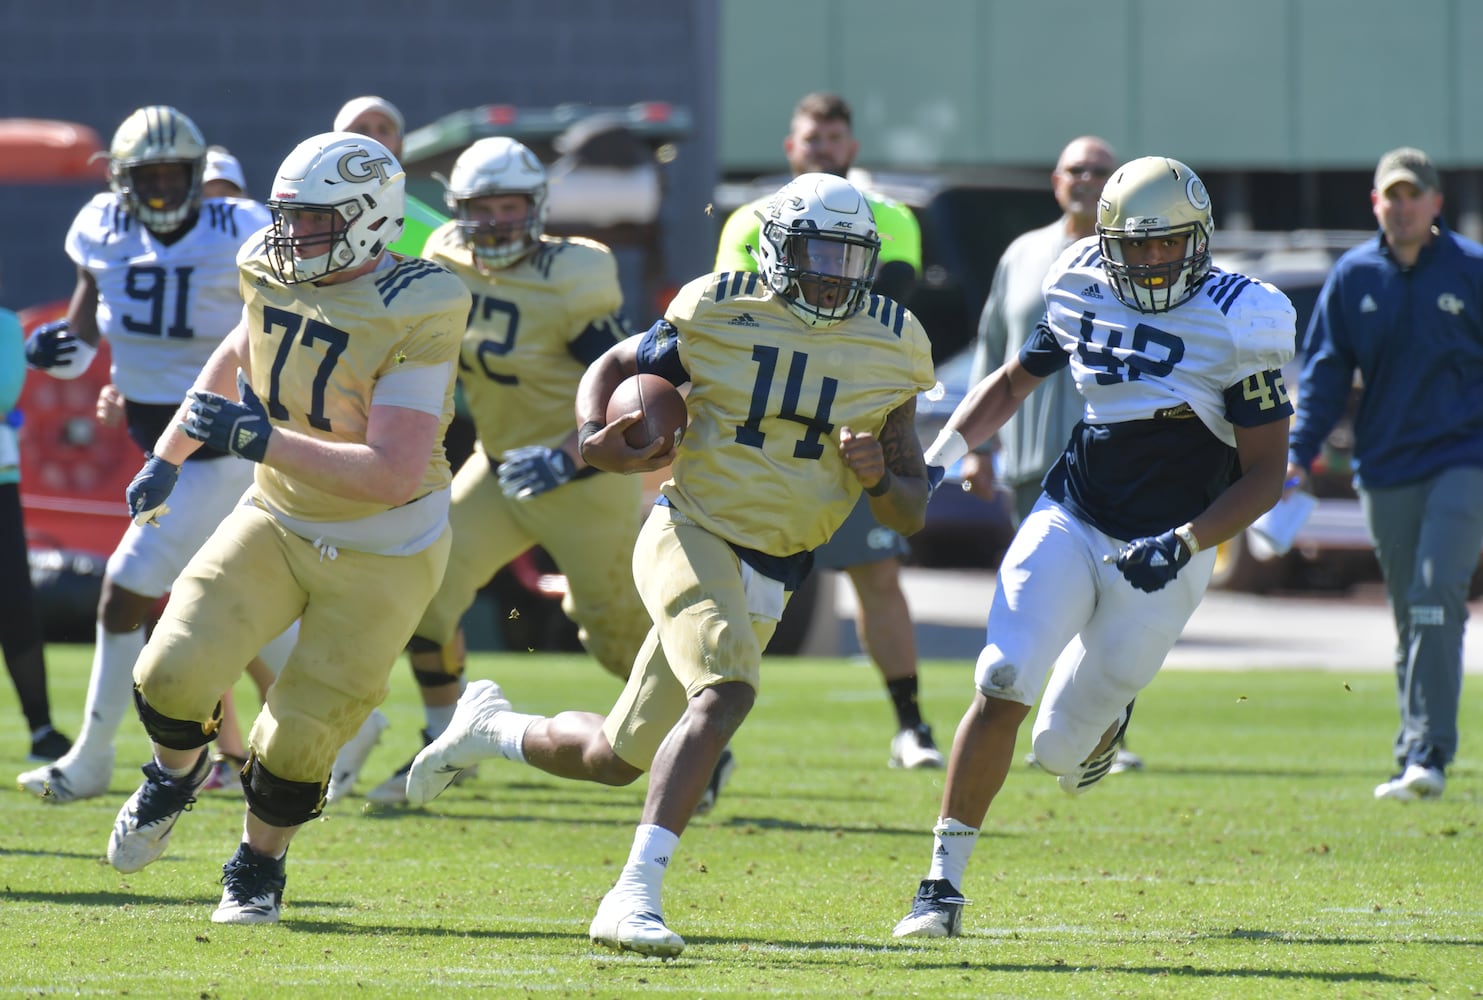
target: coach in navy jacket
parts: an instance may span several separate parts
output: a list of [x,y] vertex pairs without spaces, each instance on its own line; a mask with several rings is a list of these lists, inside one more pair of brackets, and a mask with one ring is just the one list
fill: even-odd
[[1380,229],[1377,238],[1344,254],[1323,286],[1305,341],[1306,357],[1290,444],[1289,480],[1305,486],[1307,471],[1346,404],[1357,368],[1365,386],[1355,419],[1354,476],[1385,581],[1397,628],[1396,673],[1401,724],[1393,748],[1399,773],[1375,788],[1375,797],[1405,800],[1442,795],[1446,769],[1455,755],[1467,589],[1483,544],[1483,246],[1449,231],[1441,219],[1442,195],[1437,171],[1423,151],[1403,147],[1385,154],[1378,163],[1371,198]]

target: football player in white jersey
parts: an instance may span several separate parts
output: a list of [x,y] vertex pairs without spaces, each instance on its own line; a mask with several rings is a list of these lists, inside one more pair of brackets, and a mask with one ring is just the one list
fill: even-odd
[[108,859],[119,871],[134,872],[157,860],[206,777],[210,760],[204,750],[219,723],[218,693],[235,683],[254,649],[300,619],[296,642],[252,729],[242,783],[247,809],[243,840],[223,871],[224,893],[212,919],[221,923],[276,923],[285,880],[284,855],[297,829],[320,814],[332,760],[386,694],[388,673],[441,580],[449,549],[450,472],[441,441],[452,416],[457,354],[471,300],[461,280],[439,265],[386,252],[401,231],[405,173],[386,147],[364,136],[331,132],[305,139],[285,159],[272,184],[271,225],[245,243],[239,256],[242,320],[213,353],[127,491],[131,513],[144,522],[167,513],[182,463],[204,444],[255,462],[253,485],[186,565],[136,667],[135,707],[155,747],[142,784],[119,812],[108,845]]
[[543,719],[513,712],[492,681],[470,684],[446,733],[418,755],[408,780],[408,800],[423,803],[445,788],[461,769],[492,755],[521,761],[560,776],[624,786],[651,769],[645,806],[626,866],[589,927],[594,944],[667,958],[685,947],[661,916],[661,879],[724,748],[755,702],[762,655],[791,592],[808,572],[813,550],[832,537],[863,490],[880,521],[907,535],[921,527],[930,486],[913,423],[916,395],[935,383],[926,331],[900,304],[870,292],[880,243],[868,204],[855,187],[833,175],[806,172],[784,186],[769,203],[762,231],[761,273],[714,273],[686,284],[655,327],[616,346],[586,370],[576,399],[581,453],[590,464],[613,471],[639,472],[669,463],[667,440],[633,450],[622,438],[638,412],[605,425],[606,403],[622,378],[642,370],[688,386],[689,425],[674,455],[672,475],[639,535],[631,564],[652,625],[624,690],[606,717],[578,711]]
[[963,875],[986,813],[1009,771],[1017,732],[1049,676],[1033,729],[1033,752],[1068,793],[1079,794],[1108,773],[1137,695],[1154,677],[1204,593],[1219,543],[1236,535],[1278,500],[1284,481],[1290,405],[1279,370],[1294,355],[1295,311],[1285,296],[1270,285],[1212,268],[1208,245],[1213,227],[1208,192],[1187,165],[1164,157],[1144,157],[1114,171],[1099,200],[1097,235],[1070,245],[1044,279],[1046,316],[1021,352],[973,388],[925,455],[930,468],[945,468],[992,435],[1042,380],[1068,365],[1085,403],[1084,415],[1004,558],[975,675],[976,693],[956,732],[928,869],[907,916],[894,927],[896,937],[947,937],[961,933]]
[[[203,199],[201,189],[208,148],[198,128],[186,115],[167,105],[136,109],[116,130],[109,149],[110,192],[95,195],[74,219],[64,245],[79,275],[65,320],[38,328],[27,342],[28,361],[59,379],[77,378],[90,364],[100,337],[107,337],[111,351],[111,384],[121,396],[130,437],[147,453],[206,360],[240,318],[242,307],[235,260],[241,244],[270,220],[266,209],[256,202],[235,198]],[[82,731],[72,750],[57,762],[18,775],[19,785],[59,803],[103,795],[112,775],[116,732],[128,708],[133,666],[144,644],[143,624],[159,598],[251,481],[251,464],[219,453],[202,453],[182,470],[176,493],[179,515],[156,526],[131,525],[108,560],[98,612],[96,645]],[[267,654],[280,665],[287,644]]]
[[[432,233],[422,255],[459,275],[475,296],[460,356],[460,377],[479,442],[456,476],[451,521],[457,541],[439,592],[425,611],[411,643],[411,662],[425,705],[424,745],[445,731],[462,690],[463,646],[459,623],[480,589],[497,571],[534,544],[543,545],[569,583],[564,609],[579,624],[581,641],[603,667],[625,682],[650,623],[628,568],[642,517],[640,478],[602,474],[579,457],[571,407],[585,367],[631,333],[623,316],[617,262],[607,246],[590,240],[546,236],[547,184],[545,168],[525,145],[503,136],[476,141],[457,158],[447,183],[446,201],[455,218]],[[408,764],[366,794],[370,801],[385,804],[404,804]],[[330,788],[333,800],[353,781],[351,742],[337,761]]]

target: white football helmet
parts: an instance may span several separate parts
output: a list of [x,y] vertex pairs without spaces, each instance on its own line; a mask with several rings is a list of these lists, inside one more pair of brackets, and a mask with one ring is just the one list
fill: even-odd
[[827,327],[842,321],[865,306],[873,283],[880,242],[872,212],[864,196],[846,180],[832,174],[802,173],[775,193],[762,214],[757,253],[759,268],[769,288],[783,300],[787,307],[811,327]]
[[[445,182],[445,203],[451,212],[479,270],[483,272],[509,267],[538,245],[544,233],[548,209],[548,192],[546,172],[540,160],[522,143],[506,137],[489,137],[473,143],[455,161],[451,178]],[[473,217],[468,204],[469,200],[498,195],[524,195],[529,203],[523,224],[517,226]]]
[[[109,150],[110,187],[123,199],[126,210],[152,232],[166,234],[174,232],[199,208],[207,145],[199,129],[185,114],[170,106],[156,105],[141,108],[130,114],[115,131]],[[136,180],[135,170],[158,164],[179,164],[187,182],[174,197],[166,197],[154,190],[147,190]]]
[[[1119,300],[1142,313],[1166,312],[1192,297],[1211,269],[1209,242],[1214,228],[1209,195],[1200,178],[1186,165],[1170,158],[1153,156],[1134,160],[1117,169],[1107,181],[1099,200],[1097,230],[1100,238],[1103,267]],[[1126,241],[1142,241],[1181,236],[1187,237],[1183,258],[1166,264],[1129,265],[1123,248]]]
[[279,278],[287,284],[318,280],[338,271],[355,268],[375,258],[403,233],[405,210],[405,174],[398,160],[384,145],[364,135],[329,131],[300,142],[282,163],[273,182],[271,198],[265,203],[274,218],[266,240],[270,260]]

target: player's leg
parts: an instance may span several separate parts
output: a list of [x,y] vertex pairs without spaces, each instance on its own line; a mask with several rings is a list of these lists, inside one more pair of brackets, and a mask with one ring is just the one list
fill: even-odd
[[1084,526],[1062,508],[1048,502],[1028,516],[1004,557],[988,618],[987,642],[976,663],[974,697],[958,726],[949,758],[939,816],[933,827],[933,846],[927,877],[921,881],[909,913],[895,926],[896,937],[942,937],[960,934],[964,900],[959,892],[980,828],[1011,767],[1016,736],[1059,653],[1090,617],[1097,603],[1092,547]]
[[283,562],[308,591],[297,644],[251,729],[249,762],[243,788],[248,810],[243,843],[224,869],[224,893],[212,920],[221,923],[263,923],[276,921],[285,882],[283,860],[296,830],[320,814],[334,756],[386,694],[387,681],[395,661],[442,576],[453,535],[446,529],[433,545],[411,556],[380,556],[341,548],[332,558],[323,559],[310,542],[285,532],[279,536]]
[[115,742],[119,728],[130,709],[134,667],[145,641],[143,627],[161,595],[167,592],[178,574],[251,482],[252,464],[235,458],[185,462],[171,498],[172,511],[155,526],[130,525],[107,562],[97,616],[95,649],[81,730],[72,749],[56,763],[19,775],[20,785],[61,803],[103,795],[112,776]]
[[651,623],[633,580],[632,557],[641,522],[641,483],[637,477],[602,475],[580,479],[526,502],[520,511],[522,523],[551,556],[569,583],[562,609],[579,625],[579,635],[587,651],[611,674],[626,682]]
[[[0,648],[30,734],[30,761],[51,762],[65,755],[71,749],[71,741],[53,727],[47,684],[43,631],[28,566],[27,546],[18,484],[0,482],[0,609]],[[14,431],[0,427],[0,443],[13,439]],[[14,451],[3,462],[13,465]]]
[[[505,498],[483,449],[476,448],[453,479],[450,524],[455,541],[443,580],[421,614],[408,648],[410,665],[422,699],[425,722],[420,744],[427,746],[448,728],[465,687],[464,671],[466,655],[459,623],[473,603],[479,589],[503,566],[535,542],[512,514],[512,502]],[[361,746],[349,743],[333,771],[331,800],[349,793],[370,746]],[[368,801],[391,806],[406,802],[406,784],[412,758],[367,793]]]
[[120,871],[137,871],[163,854],[177,819],[193,800],[206,777],[210,762],[204,748],[215,736],[220,719],[218,698],[238,678],[255,651],[299,616],[304,604],[304,593],[280,556],[280,531],[270,517],[252,507],[235,508],[181,572],[162,617],[136,666],[135,706],[153,745],[153,758],[144,768],[145,780],[119,812],[109,844],[108,858]]
[[[671,957],[683,949],[684,941],[663,923],[661,881],[719,757],[752,707],[760,676],[761,653],[776,627],[786,601],[781,582],[767,578],[739,560],[732,548],[669,508],[657,507],[643,528],[634,556],[640,593],[655,622],[655,632],[676,680],[689,697],[683,712],[654,754],[644,808],[628,859],[614,886],[605,896],[589,929],[593,942],[610,948]],[[613,739],[619,754],[626,752],[623,739]]]

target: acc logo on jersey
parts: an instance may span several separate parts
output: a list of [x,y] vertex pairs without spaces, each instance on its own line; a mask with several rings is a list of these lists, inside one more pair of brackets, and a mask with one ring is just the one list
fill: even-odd
[[1444,293],[1437,299],[1437,305],[1440,310],[1455,317],[1461,314],[1465,308],[1465,303],[1461,298],[1451,293]]
[[383,183],[388,180],[391,160],[386,157],[374,156],[370,151],[363,149],[354,149],[345,153],[336,164],[341,177],[350,182],[367,181],[374,178]]

